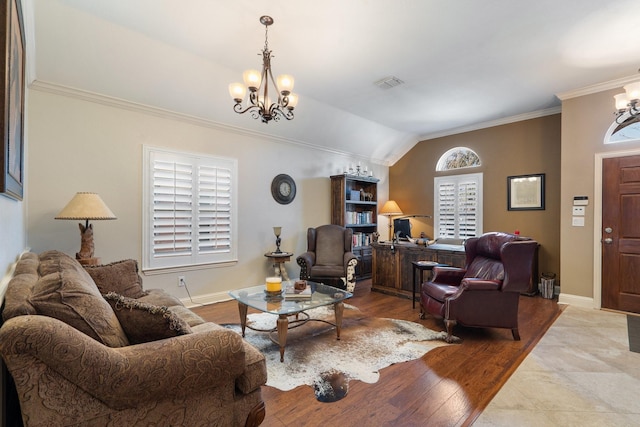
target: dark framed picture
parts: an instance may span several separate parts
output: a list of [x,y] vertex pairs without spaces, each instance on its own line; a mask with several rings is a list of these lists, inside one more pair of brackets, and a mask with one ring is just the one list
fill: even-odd
[[512,211],[519,210],[545,210],[545,174],[532,174],[528,175],[511,176],[507,177],[508,206],[508,210]]
[[3,97],[0,118],[2,126],[2,162],[3,170],[0,176],[0,193],[21,201],[23,197],[24,171],[24,107],[25,85],[25,45],[21,4],[19,0],[0,0],[0,17],[6,25],[0,36],[0,45],[4,46],[3,63],[0,67],[1,76],[0,81]]

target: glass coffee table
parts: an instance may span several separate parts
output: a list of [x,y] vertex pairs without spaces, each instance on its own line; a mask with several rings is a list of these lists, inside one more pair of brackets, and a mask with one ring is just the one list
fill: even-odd
[[[260,285],[232,291],[228,294],[238,302],[242,333],[244,338],[247,325],[247,315],[248,307],[267,313],[271,313],[278,316],[275,329],[265,330],[248,327],[255,330],[272,333],[277,331],[277,342],[272,339],[280,348],[280,361],[284,362],[284,352],[288,329],[300,326],[308,321],[319,321],[327,323],[336,327],[337,338],[339,341],[344,308],[343,300],[353,297],[352,293],[320,283],[308,281],[312,292],[311,299],[287,299],[283,291],[291,282],[282,282],[282,293],[274,296],[266,294],[265,285]],[[335,310],[335,323],[319,319],[312,319],[305,311],[326,305],[333,305]],[[295,320],[289,321],[291,316],[295,316]]]

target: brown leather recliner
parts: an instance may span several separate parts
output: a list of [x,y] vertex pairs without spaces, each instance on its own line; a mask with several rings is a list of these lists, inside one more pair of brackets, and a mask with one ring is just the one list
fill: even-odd
[[447,331],[447,341],[452,341],[452,329],[458,323],[465,326],[482,327],[507,328],[511,329],[514,340],[520,340],[518,328],[518,306],[520,293],[527,290],[532,279],[532,269],[537,243],[533,240],[524,240],[513,234],[491,232],[478,237],[468,239],[465,244],[466,260],[466,268],[442,267],[434,267],[432,280],[421,285],[421,317],[428,313],[444,319]]
[[338,225],[323,225],[316,228],[309,228],[307,232],[307,251],[295,259],[301,268],[300,278],[324,283],[328,285],[343,288],[352,293],[355,288],[355,268],[358,259],[352,251],[352,230]]

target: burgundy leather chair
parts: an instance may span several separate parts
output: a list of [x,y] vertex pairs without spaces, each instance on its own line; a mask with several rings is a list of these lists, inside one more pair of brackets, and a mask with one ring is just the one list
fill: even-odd
[[308,228],[307,237],[308,248],[306,252],[298,256],[296,260],[301,269],[300,274],[300,279],[306,279],[345,289],[351,293],[355,288],[355,268],[358,259],[352,251],[353,230],[337,225],[323,225],[316,228]]
[[533,265],[537,243],[533,240],[526,240],[512,234],[497,232],[491,232],[478,237],[468,239],[465,244],[466,260],[466,268],[462,269],[453,267],[434,267],[432,280],[421,285],[421,317],[428,313],[444,319],[447,332],[447,341],[451,343],[453,327],[457,324],[473,327],[511,328],[514,340],[520,340],[518,328],[518,306],[520,294],[528,289],[532,278]]

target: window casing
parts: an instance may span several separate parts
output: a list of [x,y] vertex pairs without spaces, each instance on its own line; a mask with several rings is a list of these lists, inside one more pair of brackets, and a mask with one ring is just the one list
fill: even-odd
[[483,177],[482,173],[438,177],[434,178],[434,229],[438,238],[465,238],[482,235],[482,189]]
[[143,270],[184,267],[237,261],[237,216],[236,212],[237,188],[237,160],[166,150],[144,146],[143,213]]

